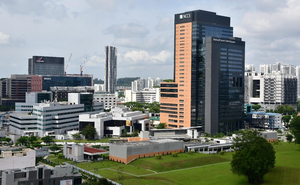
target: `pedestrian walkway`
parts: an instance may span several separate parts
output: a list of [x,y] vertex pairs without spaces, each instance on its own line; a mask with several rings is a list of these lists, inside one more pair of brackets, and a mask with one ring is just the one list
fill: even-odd
[[[81,168],[74,165],[72,165],[66,162],[64,162],[62,163],[73,167],[88,174],[95,176],[98,178],[105,178],[103,177],[98,174],[92,173],[91,171],[87,171],[87,170]],[[106,179],[110,182],[111,182],[116,185],[122,185],[109,179]]]

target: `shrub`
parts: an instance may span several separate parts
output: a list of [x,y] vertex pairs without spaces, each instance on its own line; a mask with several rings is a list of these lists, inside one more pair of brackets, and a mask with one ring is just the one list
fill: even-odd
[[177,152],[173,152],[172,155],[174,157],[178,157],[178,153]]
[[155,157],[157,159],[161,159],[162,157],[162,155],[158,154],[156,154]]
[[220,154],[220,155],[224,155],[225,153],[225,151],[221,151]]
[[196,152],[191,150],[187,152],[190,154],[192,154]]

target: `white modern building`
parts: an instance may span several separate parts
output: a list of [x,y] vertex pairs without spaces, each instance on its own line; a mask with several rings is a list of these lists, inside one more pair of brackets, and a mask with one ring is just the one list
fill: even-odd
[[271,73],[272,69],[271,66],[272,68],[271,64],[261,64],[259,68],[260,68],[260,72],[266,74],[267,74]]
[[160,102],[160,88],[144,88],[144,89],[139,91],[125,90],[125,102],[132,102],[147,103]]
[[10,115],[10,124],[9,131],[14,134],[21,135],[28,135],[32,134],[37,136],[42,137],[49,134],[63,134],[67,131],[74,130],[78,130],[78,125],[79,115],[85,112],[96,113],[103,112],[104,110],[103,103],[95,102],[93,100],[93,94],[89,93],[69,93],[68,96],[69,102],[52,102],[34,103],[32,106],[32,113],[24,112],[15,112]]
[[266,109],[276,109],[278,105],[287,104],[292,105],[296,110],[297,106],[297,80],[296,76],[292,75],[284,75],[279,72],[274,72],[271,74],[267,74],[255,72],[245,72],[245,93],[244,97],[245,103],[252,104],[258,104],[262,105]]
[[113,137],[119,137],[123,132],[125,128],[128,133],[132,133],[134,130],[145,131],[149,130],[149,126],[150,122],[148,114],[145,114],[140,111],[132,111],[127,108],[114,108],[109,112],[104,112],[97,114],[81,114],[79,117],[79,131],[83,130],[87,126],[90,124],[96,129],[96,133],[95,138],[99,139],[110,136]]
[[248,64],[250,65],[245,65],[245,72],[251,72],[255,71],[255,66],[252,64]]
[[33,167],[35,166],[36,158],[36,154],[35,150],[30,149],[26,148],[28,149],[24,149],[21,151],[2,151],[0,161],[0,171],[6,170],[9,169],[24,168],[29,167]]
[[148,88],[150,89],[156,86],[160,86],[160,84],[163,80],[162,79],[158,77],[154,79],[154,78],[149,77],[146,79],[141,78],[136,80],[132,82],[132,86],[131,90],[134,91],[140,91],[144,89],[144,88]]
[[107,94],[99,93],[95,93],[94,96],[94,101],[103,103],[104,107],[104,109],[111,109],[117,107],[117,96],[116,98],[115,94]]
[[95,92],[104,92],[104,84],[94,84],[94,88]]
[[45,102],[51,102],[52,100],[52,94],[53,93],[45,91],[47,92],[26,92],[26,99],[25,103],[15,103],[15,111],[18,112],[31,112],[33,108],[33,105],[37,105],[38,103]]
[[115,47],[111,46],[105,46],[105,67],[104,86],[104,91],[106,92],[113,93],[116,91],[117,83],[117,50]]

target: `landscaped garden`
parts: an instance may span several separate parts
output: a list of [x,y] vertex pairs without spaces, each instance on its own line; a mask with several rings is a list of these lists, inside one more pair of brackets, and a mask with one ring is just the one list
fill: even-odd
[[[225,153],[224,155],[216,154],[210,155],[198,153],[182,153],[175,157],[171,155],[164,155],[160,160],[153,157],[136,159],[136,160],[127,165],[111,161],[106,161],[82,163],[76,163],[77,166],[85,169],[117,182],[121,182],[125,185],[138,184],[158,184],[162,185],[167,184],[199,184],[203,185],[216,184],[248,184],[246,177],[234,175],[231,171],[230,162],[233,153]],[[270,170],[270,172],[264,178],[266,184],[292,184],[300,184],[300,146],[292,143],[280,143],[274,146],[276,153],[276,161],[275,168]]]

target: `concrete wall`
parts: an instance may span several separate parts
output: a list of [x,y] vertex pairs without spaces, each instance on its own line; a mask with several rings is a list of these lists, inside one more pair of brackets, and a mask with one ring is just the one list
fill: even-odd
[[22,168],[31,167],[35,166],[36,156],[36,152],[33,150],[29,150],[31,151],[27,151],[25,156],[14,157],[4,158],[0,159],[0,170],[14,169],[18,168]]
[[141,144],[138,143],[130,145],[122,144],[111,144],[110,147],[109,158],[112,160],[127,163],[131,161],[136,158],[153,156],[156,154],[169,154],[176,151],[177,152],[183,152],[184,150],[183,141],[171,142],[155,142],[151,141],[146,144],[141,143]]
[[72,144],[71,147],[65,144],[63,148],[63,153],[66,158],[69,159],[76,161],[80,161],[84,160],[84,145],[82,145]]

